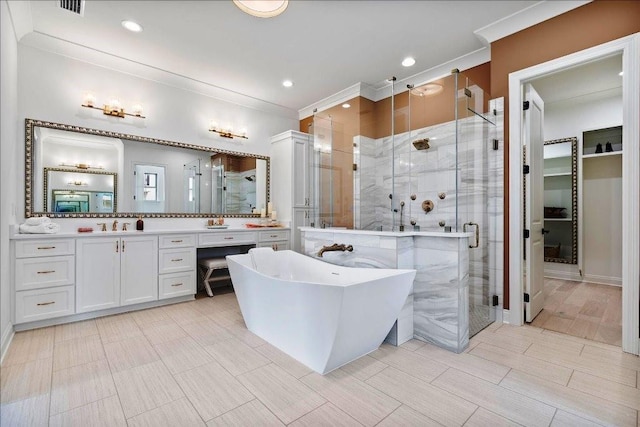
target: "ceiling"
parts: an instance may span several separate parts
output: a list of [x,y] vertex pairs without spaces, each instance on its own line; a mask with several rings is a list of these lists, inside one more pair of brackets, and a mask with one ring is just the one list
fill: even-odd
[[[74,56],[90,61],[97,54],[140,66],[157,73],[161,71],[222,90],[231,95],[239,95],[281,108],[297,111],[359,82],[379,88],[390,75],[402,80],[437,66],[482,50],[489,51],[488,42],[473,33],[510,17],[532,15],[532,10],[540,5],[566,8],[553,14],[577,7],[586,2],[490,1],[310,1],[291,0],[285,12],[278,17],[265,19],[250,16],[242,12],[229,0],[205,1],[103,1],[86,0],[83,17],[59,8],[57,0],[29,1],[30,27],[20,42],[45,49],[53,42],[75,47]],[[122,28],[121,21],[127,19],[140,23],[145,31],[133,34]],[[399,64],[405,56],[413,56],[417,63],[408,69]],[[281,84],[286,78],[294,81],[294,87],[286,88]],[[525,27],[548,18],[531,18]]]
[[618,54],[613,56],[581,65],[537,79],[532,82],[533,86],[547,105],[558,102],[574,100],[587,96],[593,99],[609,96],[614,93],[622,95],[622,78],[619,74],[622,69],[622,55]]

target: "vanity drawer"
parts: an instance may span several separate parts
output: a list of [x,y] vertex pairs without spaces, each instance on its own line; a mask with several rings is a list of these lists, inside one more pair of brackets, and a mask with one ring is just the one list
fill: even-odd
[[159,299],[164,299],[187,295],[192,295],[196,293],[196,276],[195,271],[190,271],[178,273],[166,274],[159,276]]
[[208,246],[228,246],[250,244],[255,244],[257,241],[257,232],[243,232],[216,232],[199,234],[199,247]]
[[285,240],[289,240],[289,230],[273,230],[269,231],[259,231],[259,241],[262,242],[278,241]]
[[39,290],[32,290],[16,292],[16,323],[23,323],[74,314],[75,298],[74,285],[64,286]]
[[75,254],[75,243],[74,239],[53,239],[49,240],[26,240],[16,241],[15,246],[15,254],[16,258],[21,258],[47,256],[71,255]]
[[172,273],[186,271],[195,271],[196,265],[196,248],[187,248],[185,249],[163,249],[159,251],[159,274]]
[[57,257],[50,257],[28,258],[16,259],[15,264],[15,283],[16,291],[22,291],[26,290],[73,284],[75,275],[75,256],[59,256]]
[[196,235],[192,234],[185,235],[164,235],[159,236],[159,249],[170,248],[191,247],[195,247],[196,241]]

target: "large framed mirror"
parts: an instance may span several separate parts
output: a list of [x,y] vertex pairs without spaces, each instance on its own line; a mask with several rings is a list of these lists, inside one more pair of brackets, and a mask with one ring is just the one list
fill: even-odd
[[577,218],[578,214],[577,177],[577,138],[573,137],[544,141],[544,229],[548,232],[545,236],[544,255],[544,261],[549,262],[569,264],[577,264],[578,232]]
[[25,119],[25,217],[45,215],[58,218],[107,217],[255,217],[254,208],[258,212],[269,203],[270,157],[185,143],[29,119]]

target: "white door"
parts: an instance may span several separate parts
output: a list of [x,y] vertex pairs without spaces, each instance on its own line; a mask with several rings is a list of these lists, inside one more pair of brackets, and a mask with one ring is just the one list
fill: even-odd
[[544,203],[543,199],[544,191],[543,162],[544,136],[543,130],[544,114],[544,102],[531,85],[527,84],[523,87],[525,91],[525,105],[528,101],[528,108],[523,109],[523,142],[526,154],[525,162],[529,167],[529,174],[525,176],[526,214],[525,229],[529,230],[529,238],[525,238],[525,292],[529,297],[525,299],[525,322],[531,322],[538,315],[544,305]]
[[121,305],[135,304],[150,301],[154,301],[158,299],[158,247],[157,236],[145,236],[143,237],[126,237],[121,239],[121,256],[120,287]]
[[112,238],[89,238],[77,239],[76,244],[76,314],[120,306],[120,254],[121,246],[119,238]]

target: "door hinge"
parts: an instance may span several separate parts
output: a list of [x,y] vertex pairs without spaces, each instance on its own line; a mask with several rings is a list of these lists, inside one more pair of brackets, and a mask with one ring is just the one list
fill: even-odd
[[464,88],[464,93],[467,97],[471,98],[472,97],[472,93],[468,88]]
[[133,172],[134,176],[138,174],[137,173],[135,170]]
[[523,174],[525,174],[525,175],[530,173],[530,169],[529,165],[523,165]]
[[523,111],[525,111],[529,109],[530,107],[530,102],[528,101],[524,101],[523,104]]
[[493,295],[492,298],[492,306],[498,306],[499,304],[499,299],[498,295]]
[[492,142],[493,146],[493,150],[498,150],[499,148],[499,140],[497,139],[493,139]]
[[353,166],[353,171],[357,171],[358,169],[358,165],[354,163]]
[[528,293],[524,293],[524,302],[526,303],[530,302],[530,295]]
[[524,229],[523,232],[523,237],[525,238],[529,238],[530,236],[530,230],[528,229]]

